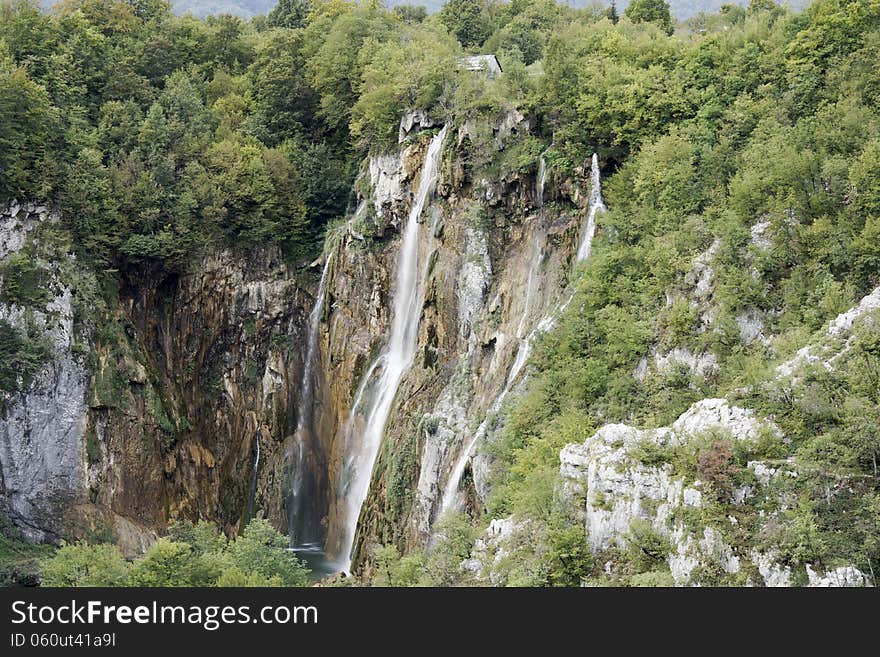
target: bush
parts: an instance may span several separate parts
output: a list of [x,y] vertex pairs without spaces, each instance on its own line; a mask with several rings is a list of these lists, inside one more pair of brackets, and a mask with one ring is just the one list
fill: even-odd
[[732,493],[733,479],[739,471],[738,467],[733,464],[733,444],[728,440],[719,440],[713,442],[709,448],[701,451],[697,457],[697,475],[699,480],[709,485],[721,497],[726,498]]
[[548,585],[553,586],[580,586],[589,576],[593,568],[593,556],[586,539],[585,527],[580,524],[571,526],[564,526],[550,529],[547,536],[548,550],[545,558],[548,565]]
[[450,586],[460,582],[462,578],[461,563],[468,558],[475,538],[475,533],[468,517],[463,514],[450,513],[439,519],[434,528],[437,536],[437,540],[429,551],[425,563],[425,571],[429,582],[436,586]]
[[111,544],[90,545],[84,542],[80,542],[73,544],[63,544],[53,557],[43,562],[41,570],[41,585],[52,587],[70,587],[75,586],[98,587],[111,587],[124,586],[129,583],[129,566],[116,546]]
[[0,320],[0,392],[9,392],[28,388],[34,374],[43,366],[50,356],[50,349],[44,341],[34,339],[22,334],[6,320]]
[[669,540],[656,531],[650,521],[642,519],[636,519],[631,522],[629,532],[626,538],[627,542],[626,553],[630,561],[641,573],[657,569],[657,567],[665,563],[668,556],[671,551]]
[[206,584],[195,574],[198,569],[197,558],[189,544],[175,542],[166,538],[161,538],[150,548],[144,557],[136,562],[131,569],[130,584],[134,586],[155,587],[197,586]]
[[232,563],[243,572],[257,574],[268,579],[277,578],[283,586],[306,586],[309,582],[309,570],[305,562],[300,559],[290,550],[288,538],[274,529],[266,519],[255,519],[250,522],[242,533],[230,545],[228,550]]
[[49,279],[47,271],[35,263],[32,255],[20,252],[9,256],[0,267],[0,275],[3,279],[3,287],[0,291],[0,302],[8,303],[39,308],[43,308],[50,298],[47,286]]
[[144,556],[128,564],[114,545],[90,545],[84,542],[64,546],[50,559],[43,563],[43,582],[50,586],[142,586],[146,587],[213,586],[306,586],[309,582],[310,572],[306,564],[289,550],[287,538],[272,528],[266,520],[253,520],[241,535],[230,543],[212,522],[177,521],[169,527],[168,534],[151,546]]
[[374,573],[370,584],[374,586],[397,587],[410,587],[417,586],[425,580],[425,566],[424,562],[425,556],[421,551],[414,551],[402,558],[394,545],[378,546],[374,551]]
[[630,586],[635,587],[674,587],[674,580],[671,574],[668,570],[656,570],[643,573],[634,574],[630,579]]

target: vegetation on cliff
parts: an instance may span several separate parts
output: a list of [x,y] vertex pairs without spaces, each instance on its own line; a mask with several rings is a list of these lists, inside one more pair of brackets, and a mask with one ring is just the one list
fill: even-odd
[[[162,0],[66,0],[47,15],[25,0],[0,4],[0,196],[54,198],[79,251],[110,268],[148,263],[175,268],[207,244],[280,245],[293,257],[313,254],[329,222],[343,215],[362,155],[395,146],[400,115],[411,108],[460,123],[475,116],[516,109],[534,119],[534,139],[501,157],[472,147],[469,165],[529,171],[548,143],[547,164],[563,180],[596,151],[603,162],[607,205],[591,257],[575,277],[576,293],[555,327],[536,345],[527,390],[505,408],[502,438],[486,447],[495,459],[493,490],[484,519],[513,516],[530,528],[530,540],[508,556],[506,583],[552,585],[609,580],[582,540],[578,515],[559,501],[559,450],[613,421],[654,428],[668,424],[699,398],[728,396],[775,418],[789,442],[762,445],[763,453],[740,452],[717,435],[689,453],[645,454],[706,482],[713,504],[697,522],[709,527],[737,515],[741,527],[765,508],[731,503],[730,492],[754,457],[795,463],[801,476],[787,482],[776,536],[741,535],[741,549],[774,545],[782,562],[804,573],[805,564],[851,563],[867,572],[880,562],[880,432],[880,342],[872,324],[861,328],[834,370],[818,367],[789,385],[778,382],[773,370],[833,318],[880,284],[880,8],[879,0],[819,0],[799,15],[762,0],[673,27],[665,2],[639,0],[620,16],[538,0],[485,3],[457,0],[437,15],[342,1],[283,2],[261,19],[174,17]],[[202,549],[203,533],[177,528],[140,562],[124,565],[110,548],[94,548],[109,581],[249,583],[243,564],[264,563],[245,548],[251,528],[232,544]],[[433,548],[399,558],[396,546],[378,547],[373,554],[373,582],[381,584],[447,584],[460,582],[474,533],[470,523],[454,516],[438,528],[442,536]],[[604,555],[624,565],[615,584],[669,583],[660,555],[663,538],[635,526],[631,553]],[[505,74],[494,80],[457,69],[458,56],[488,51],[498,54]],[[68,545],[48,568],[49,581],[68,582],[92,548]],[[21,358],[20,372],[40,361],[40,349],[0,326],[0,348]],[[296,567],[266,560],[259,583],[299,581]],[[19,262],[5,295],[30,290],[37,274]],[[655,365],[675,350],[688,355],[666,369]],[[714,583],[739,583],[718,572]],[[705,355],[708,367],[689,364]]]
[[[877,326],[868,322],[831,372],[818,366],[792,387],[776,379],[772,366],[787,359],[820,328],[880,284],[876,248],[879,161],[877,71],[864,63],[877,59],[880,7],[876,2],[819,1],[801,15],[789,15],[770,3],[752,3],[747,12],[722,11],[716,30],[697,38],[672,37],[604,22],[576,28],[546,54],[544,62],[556,148],[575,159],[584,157],[583,146],[590,138],[617,169],[604,186],[610,212],[602,216],[594,250],[577,283],[577,294],[557,326],[537,347],[527,392],[510,409],[502,443],[491,447],[502,461],[489,511],[553,523],[559,448],[581,442],[603,423],[621,422],[650,427],[667,425],[700,398],[730,395],[776,419],[790,442],[773,444],[762,454],[729,453],[709,443],[693,459],[715,460],[740,473],[751,458],[792,459],[803,475],[786,483],[788,495],[799,502],[784,511],[776,537],[747,535],[741,551],[776,543],[782,562],[804,575],[804,563],[851,564],[869,573],[879,561],[876,469],[878,397],[872,374],[880,364],[873,348]],[[695,357],[712,354],[711,367],[695,369],[686,359],[663,370],[650,361],[680,348]],[[707,527],[741,511],[719,488],[719,504]],[[707,252],[709,289],[700,291],[694,261]]]

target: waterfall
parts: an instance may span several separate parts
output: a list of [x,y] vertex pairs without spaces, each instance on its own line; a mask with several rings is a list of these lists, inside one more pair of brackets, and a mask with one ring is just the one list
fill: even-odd
[[[498,412],[517,379],[531,352],[534,339],[538,334],[551,330],[555,325],[558,315],[566,309],[574,295],[573,290],[564,302],[542,318],[531,332],[523,339],[522,334],[528,318],[530,301],[532,295],[533,277],[537,269],[534,256],[529,272],[524,309],[516,333],[519,343],[517,354],[509,372],[503,390],[491,405],[485,418],[458,457],[445,485],[441,499],[440,515],[456,508],[461,508],[461,497],[459,488],[464,471],[474,449],[487,432],[489,419]],[[591,191],[586,223],[577,250],[575,261],[580,262],[589,257],[595,232],[597,213],[607,211],[601,193],[601,183],[598,156],[594,152],[591,162]],[[546,168],[543,156],[540,161],[536,196],[539,207],[542,205]],[[536,239],[535,245],[541,241]]]
[[597,153],[592,154],[591,169],[591,183],[590,200],[586,225],[578,247],[576,258],[576,262],[580,262],[589,257],[596,226],[595,222],[597,213],[607,211],[607,209],[602,198],[600,172]]
[[512,388],[531,351],[531,334],[526,339],[520,341],[519,346],[515,360],[508,374],[503,390],[494,400],[481,424],[457,459],[444,487],[442,495],[439,516],[455,508],[461,508],[462,502],[459,486],[468,461],[474,448],[487,432],[489,420],[500,410],[504,400]]
[[289,455],[289,467],[293,474],[288,520],[288,525],[291,542],[294,546],[312,544],[322,541],[321,521],[323,514],[308,494],[316,489],[312,481],[318,469],[315,463],[309,463],[307,449],[316,447],[309,443],[314,441],[314,407],[316,386],[315,373],[319,352],[319,336],[326,298],[330,267],[335,252],[331,249],[325,259],[316,299],[308,320],[307,347],[303,367],[303,373],[297,410],[297,423],[293,453]]
[[[347,435],[345,444],[346,458],[340,480],[342,486],[337,501],[342,507],[339,551],[336,556],[343,564],[346,572],[350,569],[352,549],[361,508],[367,496],[374,466],[399,384],[412,363],[417,346],[418,327],[424,295],[423,266],[419,258],[420,217],[434,188],[439,170],[442,145],[446,132],[445,128],[431,140],[420,175],[419,185],[403,232],[397,266],[392,309],[391,330],[383,352],[371,366],[356,396],[346,428],[346,434],[353,432],[355,417],[365,400],[369,400],[366,410],[363,434],[359,436]],[[374,385],[368,386],[371,375],[381,368],[381,373]]]
[[546,161],[542,154],[539,160],[538,174],[536,188],[536,204],[539,208],[543,207],[543,199],[547,173]]
[[534,295],[535,281],[540,270],[544,255],[542,244],[544,235],[537,235],[534,240],[534,247],[528,272],[523,310],[515,334],[519,343],[517,353],[506,378],[504,388],[491,404],[483,421],[459,455],[445,484],[441,498],[440,515],[454,508],[462,506],[459,485],[468,461],[475,446],[484,436],[488,428],[488,422],[500,409],[504,400],[514,385],[531,352],[533,336],[537,328],[524,337],[525,329],[529,319],[532,299]]
[[[520,341],[515,359],[507,376],[503,390],[494,400],[481,424],[457,459],[444,488],[441,500],[440,511],[441,515],[456,507],[460,507],[459,485],[468,461],[474,448],[483,437],[488,429],[488,422],[500,409],[506,397],[516,381],[518,376],[528,359],[532,346],[532,338],[538,329],[536,328]],[[527,317],[524,312],[523,318]]]
[[253,519],[254,515],[255,500],[256,492],[258,471],[260,459],[260,433],[261,425],[258,424],[255,434],[255,450],[250,482],[248,503],[246,513],[246,520],[249,521]]

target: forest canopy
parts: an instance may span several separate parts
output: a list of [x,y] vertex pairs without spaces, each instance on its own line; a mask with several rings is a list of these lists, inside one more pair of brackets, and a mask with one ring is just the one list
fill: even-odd
[[[880,418],[878,337],[871,331],[853,341],[844,372],[814,372],[797,394],[767,388],[767,365],[880,283],[880,0],[818,0],[800,14],[764,0],[675,23],[664,0],[639,0],[620,12],[598,6],[579,10],[553,0],[452,1],[439,13],[338,0],[284,1],[257,18],[175,16],[164,0],[62,0],[48,14],[28,0],[4,0],[0,6],[0,196],[49,200],[59,206],[78,251],[112,269],[148,264],[177,268],[208,244],[278,245],[293,259],[315,255],[329,223],[343,217],[364,155],[395,149],[400,116],[418,108],[447,123],[517,109],[532,118],[528,167],[542,151],[558,179],[569,177],[596,151],[604,165],[606,204],[593,254],[576,279],[577,294],[556,327],[536,345],[527,392],[507,409],[502,441],[490,447],[503,467],[494,485],[489,514],[529,516],[559,547],[552,563],[517,575],[519,583],[578,582],[557,557],[569,552],[570,527],[553,515],[553,492],[560,448],[608,422],[667,425],[699,398],[730,395],[775,416],[792,441],[785,454],[735,454],[713,442],[702,463],[728,462],[741,470],[747,458],[798,458],[806,475],[789,485],[798,505],[785,509],[777,544],[786,564],[830,563],[837,554],[867,571],[880,561],[877,423],[863,418]],[[632,373],[656,345],[715,354],[719,373],[703,378],[686,371],[638,380]],[[712,331],[687,301],[667,301],[667,291],[681,288],[695,258],[712,247],[715,279]],[[458,70],[457,57],[496,53],[505,73],[495,80]],[[778,345],[742,341],[738,320],[745,311],[760,312]],[[756,250],[751,230],[760,222],[768,234],[766,250]],[[846,481],[846,494],[825,496],[830,481]],[[695,469],[700,455],[677,455]]]
[[[576,9],[548,0],[497,2],[454,0],[434,16],[410,7],[383,8],[378,2],[285,0],[249,22],[228,14],[199,19],[174,15],[166,0],[62,0],[45,13],[31,0],[2,0],[0,14],[0,196],[50,199],[61,207],[81,251],[115,268],[150,262],[173,268],[210,242],[230,242],[242,246],[277,243],[293,258],[307,257],[319,249],[326,224],[344,215],[363,154],[394,147],[399,117],[409,109],[426,109],[447,121],[493,110],[516,108],[534,112],[544,133],[553,135],[560,157],[571,166],[598,147],[619,162],[644,140],[707,107],[720,106],[754,84],[763,69],[774,75],[769,59],[756,69],[752,66],[765,47],[763,35],[783,12],[772,3],[753,3],[747,12],[735,7],[669,35],[672,24],[665,0],[637,0],[621,15],[598,8]],[[495,84],[462,74],[454,63],[463,53],[497,53],[507,74]],[[730,66],[726,77],[706,68]],[[792,30],[800,18],[791,17],[782,22]],[[804,68],[804,83],[817,78]]]

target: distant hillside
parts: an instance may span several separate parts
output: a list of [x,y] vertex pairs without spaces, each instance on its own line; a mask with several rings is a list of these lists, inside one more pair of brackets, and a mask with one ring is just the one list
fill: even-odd
[[232,14],[247,18],[267,13],[276,5],[277,0],[171,0],[176,14],[190,13],[202,17],[213,14]]
[[[175,13],[180,14],[189,13],[201,17],[213,14],[232,14],[247,18],[268,13],[276,3],[276,0],[171,0]],[[685,20],[701,12],[714,13],[724,4],[730,3],[744,5],[748,4],[748,0],[669,0],[672,12],[676,19]],[[437,11],[444,5],[444,0],[385,0],[386,6],[411,5],[423,5],[431,12]],[[575,7],[582,7],[594,4],[606,6],[611,3],[606,0],[570,0],[568,4]],[[788,4],[798,9],[808,4],[808,0],[794,0]],[[619,0],[617,8],[621,11],[628,5],[628,0]],[[50,0],[44,4],[50,5],[55,3]]]

